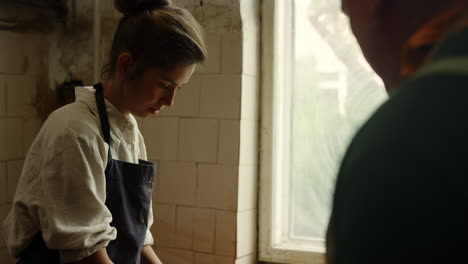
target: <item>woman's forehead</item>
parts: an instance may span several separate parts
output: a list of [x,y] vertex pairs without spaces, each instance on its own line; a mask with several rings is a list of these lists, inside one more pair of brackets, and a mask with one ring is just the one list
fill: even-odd
[[165,81],[170,82],[176,85],[180,85],[186,83],[192,74],[195,68],[195,65],[180,65],[167,68],[150,68],[145,72],[149,75],[160,80],[164,80]]

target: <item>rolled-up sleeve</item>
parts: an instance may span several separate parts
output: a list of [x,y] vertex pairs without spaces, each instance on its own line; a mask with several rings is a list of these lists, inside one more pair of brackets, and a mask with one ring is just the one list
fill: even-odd
[[153,237],[151,233],[150,229],[153,223],[153,216],[152,203],[149,210],[148,219],[148,225],[146,235],[144,242],[144,245],[153,245],[154,241]]
[[101,248],[107,246],[110,241],[116,239],[117,230],[110,226],[113,217],[105,204],[106,192],[105,170],[107,158],[107,147],[102,141],[98,139],[99,135],[82,137],[76,130],[64,129],[63,133],[51,142],[48,153],[44,153],[44,158],[40,175],[41,179],[42,196],[39,216],[41,229],[48,248],[59,250],[62,262],[73,262],[84,258],[92,254]]

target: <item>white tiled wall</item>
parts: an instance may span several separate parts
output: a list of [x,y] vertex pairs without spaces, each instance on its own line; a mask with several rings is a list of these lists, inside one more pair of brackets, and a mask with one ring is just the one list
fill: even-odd
[[152,118],[144,121],[141,130],[145,137],[145,142],[147,146],[147,154],[149,159],[158,160],[170,160],[174,161],[177,160],[177,148],[178,144],[179,124],[179,118]]
[[256,236],[256,214],[257,216],[256,210],[252,209],[245,211],[240,211],[237,215],[237,227],[242,231],[237,233],[237,239],[236,243],[237,251],[237,256],[242,257],[250,255],[256,251],[256,239],[251,239]]
[[[34,98],[37,93],[37,83],[40,72],[39,57],[41,45],[41,38],[35,34],[23,34],[4,31],[0,31],[0,222],[3,222],[10,208],[18,180],[20,175],[27,149],[40,128],[40,122],[32,105]],[[15,263],[9,254],[5,246],[2,234],[0,234],[0,263],[5,264]]]
[[157,201],[160,203],[175,204],[179,205],[194,206],[196,203],[197,177],[197,168],[195,163],[189,162],[161,161],[159,172],[159,186],[157,196]]
[[241,75],[237,74],[207,74],[202,77],[203,79],[201,90],[200,107],[200,116],[208,118],[229,119],[240,119],[241,81],[242,83]]
[[176,232],[176,248],[186,249],[193,250],[193,245],[194,215],[194,208],[190,207],[177,207]]
[[217,34],[213,34],[211,35],[207,35],[205,39],[205,40],[208,45],[209,51],[209,55],[207,60],[204,64],[197,68],[196,73],[205,74],[214,73],[216,74],[222,72],[220,71],[221,63],[221,37]]
[[222,34],[221,39],[221,72],[226,74],[230,73],[231,74],[242,74],[243,72],[242,64],[243,60],[243,45],[242,47],[243,34],[240,32],[227,32]]
[[214,255],[199,253],[195,253],[195,264],[223,264],[234,263],[234,259],[233,257],[229,257],[223,256]]
[[216,216],[215,239],[216,243],[215,244],[215,254],[225,256],[236,256],[236,235],[237,231],[236,226],[236,213],[229,211],[217,211]]
[[30,88],[32,87],[36,87],[36,77],[32,76],[18,75],[11,75],[6,77],[6,92],[7,96],[6,111],[7,114],[12,115],[27,116],[34,112],[34,108],[32,105],[33,100],[36,95],[36,91]]
[[23,68],[24,64],[27,59],[25,56],[25,49],[24,44],[27,44],[27,42],[23,42],[25,38],[24,35],[6,31],[1,31],[0,36],[0,72],[15,75],[25,73]]
[[[256,264],[257,164],[258,111],[259,91],[258,45],[260,38],[256,14],[250,7],[246,8],[244,4],[250,5],[257,1],[245,0],[209,0],[204,2],[207,9],[191,4],[195,17],[208,26],[206,36],[209,55],[207,62],[198,68],[188,84],[177,92],[174,106],[163,111],[160,116],[138,121],[147,145],[148,158],[158,164],[156,187],[153,197],[154,223],[151,230],[154,236],[156,250],[164,264]],[[41,80],[41,70],[48,67],[40,67],[41,54],[38,50],[43,40],[35,34],[22,34],[0,31],[0,218],[2,222],[9,209],[14,191],[26,153],[41,125],[31,106],[32,99],[37,93],[36,87]],[[0,264],[14,263],[7,253],[0,233]],[[242,28],[239,13],[248,10],[248,14],[242,16],[246,26]],[[229,10],[232,17],[226,18],[225,14],[217,14],[218,10]],[[103,9],[113,9],[108,4]]]
[[235,165],[239,163],[240,133],[240,120],[220,120],[219,140],[218,153],[218,158],[217,162],[220,164],[231,164]]
[[22,158],[23,154],[22,143],[23,123],[24,123],[23,118],[19,117],[8,116],[4,116],[0,118],[0,160],[9,160]]
[[[160,243],[156,242],[156,248],[163,262],[169,264],[187,263],[194,264],[251,264],[256,263],[257,239],[257,200],[259,97],[259,45],[260,37],[257,13],[244,4],[252,5],[253,1],[240,0],[241,5],[249,14],[241,16],[246,20],[251,20],[241,31],[221,30],[207,33],[208,61],[202,66],[198,68],[187,86],[176,96],[174,106],[149,122],[154,125],[147,125],[148,120],[144,122],[144,135],[148,142],[159,143],[148,146],[149,153],[158,153],[154,158],[161,159],[161,167],[157,199],[155,203],[155,213],[161,220],[161,226],[154,229],[161,232]],[[161,120],[179,120],[178,126],[163,125]],[[220,5],[228,5],[228,1],[215,1]],[[204,18],[203,9],[196,9],[199,15]],[[174,135],[178,135],[178,141],[174,143]],[[194,193],[196,199],[189,201]],[[168,228],[166,223],[172,223],[172,227]],[[172,159],[176,150],[176,160]]]
[[238,166],[229,165],[207,164],[199,164],[198,176],[197,205],[204,208],[211,208],[235,211],[237,204],[237,188]]
[[257,189],[258,191],[257,179],[258,167],[255,165],[239,165],[238,185],[238,189],[237,210],[240,212],[247,210],[255,210],[257,207]]
[[[0,163],[0,189],[1,187],[0,194],[0,205],[4,205],[7,204],[8,191],[7,188],[7,171],[6,162],[2,161]],[[0,241],[0,248],[3,244],[1,243],[4,241]]]
[[143,126],[149,155],[153,158],[160,160],[160,167],[158,193],[154,209],[158,219],[155,223],[156,250],[165,264],[185,263],[195,264],[226,263],[256,263],[257,168],[258,106],[258,76],[242,73],[242,35],[238,33],[209,36],[208,41],[210,59],[207,64],[196,72],[189,83],[176,98],[173,108],[162,113],[161,117],[145,120]]
[[10,160],[8,161],[7,162],[7,189],[8,187],[7,196],[7,202],[12,202],[15,192],[16,187],[18,183],[21,173],[23,165],[23,160]]
[[215,238],[216,216],[216,210],[210,209],[196,208],[194,214],[193,223],[194,229],[193,236],[194,234],[193,242],[194,240],[193,248],[195,252],[213,253],[214,251]]
[[219,121],[214,119],[184,118],[180,120],[180,127],[178,141],[178,152],[177,154],[178,160],[185,161],[203,162],[210,163],[215,163],[217,159],[218,133],[219,129]]
[[161,247],[156,246],[156,250],[158,254],[158,255],[163,262],[164,263],[173,263],[186,264],[190,264],[194,263],[194,255],[193,251],[173,248],[169,248]]
[[175,205],[169,205],[154,203],[153,206],[154,218],[154,222],[151,230],[154,237],[156,246],[167,247],[175,247],[175,241],[176,219],[176,209],[177,209]]
[[6,83],[5,78],[4,76],[0,76],[0,102],[3,102],[3,104],[0,104],[0,115],[5,115],[6,113]]

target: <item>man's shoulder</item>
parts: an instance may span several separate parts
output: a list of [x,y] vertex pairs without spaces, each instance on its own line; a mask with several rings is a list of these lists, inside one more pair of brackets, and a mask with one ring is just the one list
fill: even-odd
[[394,95],[376,111],[357,133],[349,149],[348,154],[354,154],[374,156],[378,155],[384,158],[384,155],[405,155],[409,152],[417,153],[431,150],[435,151],[438,147],[442,148],[446,144],[468,145],[468,127],[467,123],[468,105],[466,101],[468,97],[468,90],[466,86],[468,82],[468,76],[459,76],[442,74],[427,76],[405,82]]
[[348,197],[350,183],[360,187],[350,190],[358,192],[365,186],[376,190],[382,194],[373,193],[375,201],[383,201],[376,198],[386,199],[380,195],[391,193],[393,188],[398,188],[403,192],[410,191],[415,186],[425,186],[434,187],[440,178],[450,174],[450,181],[456,182],[463,178],[468,168],[468,126],[466,122],[468,114],[468,105],[466,101],[468,91],[459,82],[468,81],[466,77],[429,76],[420,79],[407,82],[401,87],[399,92],[395,94],[377,110],[355,136],[342,162],[337,184],[337,195]]
[[468,84],[468,75],[456,75],[444,73],[433,74],[409,80],[402,84],[395,93],[390,96],[389,100],[382,105],[369,120],[368,124],[389,125],[398,127],[403,126],[409,128],[413,122],[435,124],[435,122],[447,122],[454,121],[446,115],[456,115],[457,118],[466,119],[462,115],[468,111],[468,104],[465,102],[468,95],[468,90],[466,87]]

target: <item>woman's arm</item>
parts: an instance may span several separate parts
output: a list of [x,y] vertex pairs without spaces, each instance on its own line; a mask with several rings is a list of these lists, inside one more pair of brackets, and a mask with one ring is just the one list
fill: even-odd
[[[59,251],[61,262],[71,263],[81,260],[88,255],[90,260],[86,259],[79,263],[111,263],[106,254],[106,250],[102,250],[112,240],[116,238],[116,229],[110,225],[113,216],[105,204],[106,196],[105,169],[106,163],[101,154],[106,152],[104,143],[98,141],[100,136],[95,133],[83,133],[86,128],[78,128],[79,124],[72,124],[68,123],[55,138],[50,138],[53,142],[49,144],[49,148],[44,155],[41,167],[37,168],[40,172],[40,178],[41,198],[39,202],[40,229],[47,247],[55,249]],[[92,260],[104,260],[96,262],[88,262]],[[76,132],[72,128],[77,128]]]
[[147,245],[143,247],[141,255],[141,264],[162,264],[161,260],[158,257],[154,251],[151,246]]
[[79,261],[70,263],[71,264],[113,264],[113,263],[110,259],[107,253],[106,248],[102,248],[100,249],[91,255]]

